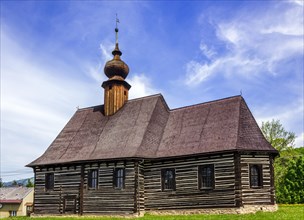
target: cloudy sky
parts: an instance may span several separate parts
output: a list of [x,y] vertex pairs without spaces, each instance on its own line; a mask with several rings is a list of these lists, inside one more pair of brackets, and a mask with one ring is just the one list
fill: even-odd
[[162,92],[170,108],[174,108],[242,94],[258,123],[273,119],[279,119],[285,128],[296,133],[296,148],[303,145],[303,0],[253,1],[230,1],[195,1],[191,2],[175,1],[139,1],[135,2],[121,1],[1,1],[1,176],[4,181],[33,176],[31,169],[23,167],[43,153],[78,108],[103,104],[103,91],[100,85],[106,78],[103,72],[105,61],[110,59],[114,44],[115,13],[119,18],[119,44],[123,54],[122,59],[131,67],[127,81],[131,84],[130,97],[134,98]]

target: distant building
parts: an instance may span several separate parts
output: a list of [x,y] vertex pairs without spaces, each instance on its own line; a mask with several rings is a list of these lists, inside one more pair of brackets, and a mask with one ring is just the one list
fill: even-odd
[[32,209],[33,204],[33,200],[34,188],[20,187],[4,187],[0,188],[0,218],[3,218],[11,216],[24,216],[29,215]]
[[128,100],[128,92],[131,86],[125,81],[130,69],[120,58],[121,54],[117,41],[113,54],[114,58],[106,63],[104,71],[109,79],[102,84],[104,91],[104,105],[95,106],[77,110],[70,120],[42,156],[26,166],[34,168],[35,183],[34,213],[44,215],[72,214],[87,215],[115,215],[142,214],[147,211],[152,212],[167,212],[198,213],[221,209],[221,212],[246,212],[260,210],[276,210],[275,199],[273,162],[278,153],[266,140],[242,96],[237,96],[170,110],[161,94]]

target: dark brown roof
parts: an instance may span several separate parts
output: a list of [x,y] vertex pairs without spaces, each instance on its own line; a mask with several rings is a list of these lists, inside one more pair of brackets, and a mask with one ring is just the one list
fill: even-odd
[[128,101],[114,116],[103,116],[103,106],[98,106],[77,110],[71,119],[43,155],[27,166],[31,166],[82,161],[100,160],[120,158],[154,158],[171,157],[227,151],[268,151],[274,153],[278,153],[265,139],[244,100],[241,96],[237,96],[191,106],[170,110],[162,96],[159,94]]

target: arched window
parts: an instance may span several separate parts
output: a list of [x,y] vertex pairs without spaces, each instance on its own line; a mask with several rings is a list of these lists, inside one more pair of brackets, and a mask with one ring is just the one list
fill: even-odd
[[254,188],[257,187],[262,187],[262,166],[260,165],[250,165],[250,187]]

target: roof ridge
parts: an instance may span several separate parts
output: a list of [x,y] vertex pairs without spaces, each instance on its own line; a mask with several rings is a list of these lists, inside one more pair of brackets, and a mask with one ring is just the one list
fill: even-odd
[[235,146],[237,150],[239,146],[240,131],[241,117],[242,111],[241,107],[242,109],[242,103],[241,105],[242,99],[244,102],[244,99],[242,98],[239,103],[239,107],[238,111],[239,109],[238,117],[237,134]]
[[161,93],[157,93],[157,94],[150,95],[142,97],[140,97],[128,100],[127,102],[131,102],[139,100],[142,100],[155,97],[159,96],[163,96],[162,95]]
[[[150,95],[142,97],[140,97],[128,100],[126,103],[136,101],[145,99],[150,98],[156,97],[159,96],[163,97],[161,93],[157,93],[157,94]],[[98,107],[104,106],[104,104],[99,104],[101,105],[87,106],[89,107],[80,108],[76,111],[81,111],[90,109]]]
[[240,95],[235,95],[237,96],[232,96],[224,98],[211,101],[203,102],[204,103],[199,103],[187,106],[180,107],[172,109],[170,110],[173,111],[181,110],[183,109],[190,108],[198,106],[205,105],[218,102],[221,102],[229,99],[242,98],[242,96]]
[[148,125],[146,127],[145,134],[144,132],[143,138],[140,144],[139,148],[137,148],[135,155],[137,155],[137,153],[142,145],[144,141],[144,138],[148,132],[147,128],[149,127],[151,123],[151,119],[155,113],[157,109],[156,108],[159,101],[161,102],[168,114],[168,116],[165,124],[162,128],[162,133],[158,143],[157,146],[155,153],[156,154],[159,148],[161,141],[163,137],[164,131],[167,125],[167,122],[170,116],[170,110],[166,102],[161,94],[160,95],[157,101],[156,101],[152,112],[150,118]]
[[69,147],[76,136],[79,132],[86,119],[88,115],[88,112],[86,112],[85,115],[85,117],[81,123],[81,127],[80,125],[79,127],[71,139],[71,140],[68,145],[67,145],[65,150],[64,151],[60,156],[58,159],[60,160],[67,152],[69,148]]
[[78,111],[80,111],[86,110],[90,109],[103,106],[105,105],[103,104],[99,105],[96,105],[82,108],[77,109],[76,113]]

